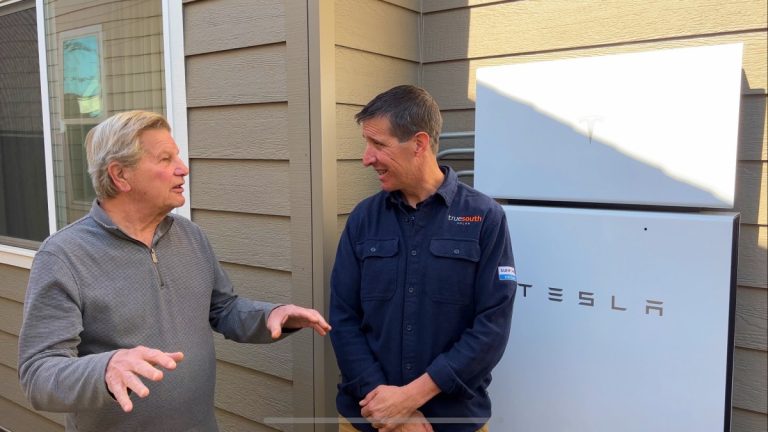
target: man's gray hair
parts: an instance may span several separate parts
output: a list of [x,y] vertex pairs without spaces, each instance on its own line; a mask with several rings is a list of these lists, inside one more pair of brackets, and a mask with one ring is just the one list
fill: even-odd
[[115,197],[118,191],[108,173],[108,166],[115,161],[125,167],[133,167],[139,162],[144,151],[139,138],[144,131],[158,129],[171,130],[169,123],[162,115],[147,111],[128,111],[111,116],[92,129],[86,136],[85,143],[88,165],[88,169],[94,189],[99,199]]
[[430,138],[432,152],[436,155],[439,147],[439,135],[442,128],[442,117],[437,103],[425,89],[411,85],[399,85],[378,95],[367,104],[355,117],[358,124],[372,118],[381,117],[389,119],[391,129],[390,133],[402,143],[409,139],[419,132],[426,132]]

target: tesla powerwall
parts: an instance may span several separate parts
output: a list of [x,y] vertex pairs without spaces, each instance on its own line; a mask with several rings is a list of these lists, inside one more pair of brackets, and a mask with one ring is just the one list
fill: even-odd
[[734,248],[739,216],[733,213],[678,213],[521,206],[505,206],[515,255],[518,283],[510,338],[503,360],[494,370],[490,392],[493,403],[492,431],[642,432],[722,432],[728,430],[730,411],[731,363],[736,252]]
[[587,203],[600,203],[729,209],[733,208],[740,95],[742,44],[729,44],[507,65],[477,69],[475,186],[489,195],[500,198]]

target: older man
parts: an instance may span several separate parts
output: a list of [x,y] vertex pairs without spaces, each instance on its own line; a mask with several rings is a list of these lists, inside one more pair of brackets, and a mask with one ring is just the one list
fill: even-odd
[[24,390],[35,409],[68,412],[66,431],[216,431],[214,412],[215,358],[212,329],[237,342],[266,343],[280,338],[283,330],[310,327],[323,336],[330,328],[318,312],[292,305],[273,305],[237,297],[206,236],[194,222],[168,212],[184,204],[183,187],[188,168],[181,159],[167,121],[155,112],[133,111],[115,115],[95,127],[85,139],[89,170],[97,196],[88,215],[50,236],[41,246],[32,265],[19,342],[19,375]]
[[[382,191],[362,201],[351,213],[340,240],[331,281],[330,321],[334,328],[331,338],[342,375],[337,401],[338,412],[361,431],[430,430],[453,432],[477,431],[491,415],[491,404],[486,389],[491,379],[491,371],[503,354],[508,337],[516,282],[511,246],[504,211],[492,199],[459,182],[453,169],[437,165],[436,154],[442,120],[438,106],[425,90],[412,86],[398,86],[374,97],[356,116],[366,145],[362,163],[375,169]],[[339,430],[354,430],[344,421]]]

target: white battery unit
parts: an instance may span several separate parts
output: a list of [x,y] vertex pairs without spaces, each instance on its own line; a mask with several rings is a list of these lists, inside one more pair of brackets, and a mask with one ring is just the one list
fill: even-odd
[[505,65],[477,69],[475,187],[490,196],[510,199],[728,209],[733,208],[741,80],[742,44],[727,44]]
[[518,283],[509,342],[503,359],[494,370],[490,393],[493,405],[492,431],[644,432],[727,432],[729,427],[736,259],[737,213],[683,213],[527,206],[504,206],[512,239]]

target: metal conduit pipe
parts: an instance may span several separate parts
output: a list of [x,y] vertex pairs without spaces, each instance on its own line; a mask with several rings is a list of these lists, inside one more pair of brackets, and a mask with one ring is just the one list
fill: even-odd
[[[451,149],[446,149],[438,152],[436,158],[439,160],[446,156],[458,154],[470,154],[474,155],[474,148],[455,148]],[[444,139],[474,138],[476,132],[472,131],[463,131],[459,132],[446,132],[441,134],[439,138]],[[462,170],[456,172],[458,177],[470,176],[474,176],[474,170]]]

